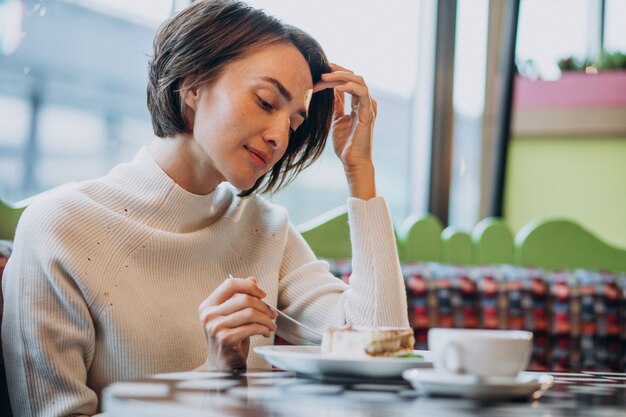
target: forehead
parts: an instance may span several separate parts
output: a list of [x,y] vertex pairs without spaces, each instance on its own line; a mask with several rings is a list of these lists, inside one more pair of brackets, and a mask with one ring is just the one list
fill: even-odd
[[274,43],[254,48],[235,61],[227,65],[223,74],[233,77],[241,77],[250,80],[268,77],[275,78],[282,84],[296,97],[304,97],[313,86],[310,70],[305,59],[297,48],[291,44],[285,43]]

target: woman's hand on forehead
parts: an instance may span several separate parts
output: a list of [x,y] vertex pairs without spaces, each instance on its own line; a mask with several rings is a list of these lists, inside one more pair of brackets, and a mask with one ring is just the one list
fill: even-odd
[[[323,79],[315,84],[313,88],[313,93],[321,91],[328,88],[334,88],[342,83],[338,81],[330,82]],[[337,72],[344,72],[350,74],[354,74],[354,72],[350,70],[336,64],[331,63],[331,67],[332,73]]]
[[[377,102],[371,98],[369,90],[363,77],[355,74],[350,70],[336,64],[331,64],[332,72],[328,73],[322,74],[322,80],[315,84],[313,91],[314,93],[329,88],[333,88],[335,92],[335,110],[334,121],[347,116],[356,116],[357,121],[361,123],[373,123],[377,112]],[[345,92],[351,95],[351,113],[346,115],[343,108],[345,101]]]
[[[343,163],[349,186],[351,196],[367,200],[376,195],[372,154],[373,129],[377,111],[377,103],[371,96],[366,83],[362,76],[356,74],[352,71],[336,64],[331,65],[332,72],[322,74],[321,81],[315,84],[313,91],[318,92],[331,87],[334,91],[334,112],[331,130],[335,152]],[[346,93],[350,95],[350,112],[345,111],[345,97]]]

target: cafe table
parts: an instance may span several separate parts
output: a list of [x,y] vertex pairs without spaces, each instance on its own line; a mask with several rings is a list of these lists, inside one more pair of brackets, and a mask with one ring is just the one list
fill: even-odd
[[103,408],[107,417],[135,417],[186,416],[190,417],[233,416],[355,417],[424,416],[539,416],[543,417],[570,416],[601,417],[626,416],[626,373],[581,372],[577,373],[548,373],[540,376],[549,378],[550,384],[526,398],[516,399],[463,398],[433,395],[402,380],[348,379],[316,379],[304,377],[294,373],[278,371],[251,371],[236,373],[191,372],[159,374],[133,381],[115,383],[107,387],[103,394]]

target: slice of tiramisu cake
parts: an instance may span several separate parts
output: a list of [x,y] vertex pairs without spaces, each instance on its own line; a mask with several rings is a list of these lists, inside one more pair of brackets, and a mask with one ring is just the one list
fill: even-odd
[[357,327],[347,326],[340,328],[330,328],[324,334],[322,339],[321,350],[322,354],[345,357],[394,357],[412,354],[415,341],[412,328],[386,327]]

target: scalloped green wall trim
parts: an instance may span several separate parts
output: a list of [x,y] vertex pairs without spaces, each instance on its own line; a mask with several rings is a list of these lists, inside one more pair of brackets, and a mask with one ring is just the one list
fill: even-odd
[[626,271],[626,250],[622,250],[607,244],[573,221],[562,219],[552,219],[534,221],[523,227],[516,237],[515,263],[525,266],[537,266],[549,269],[561,269],[578,268],[602,270],[610,270],[616,272]]
[[[442,231],[441,223],[432,215],[421,217],[415,216],[406,220],[397,236],[399,245],[400,259],[404,262],[447,262],[455,264],[475,264],[479,265],[500,264],[512,264],[550,269],[559,269],[582,268],[619,272],[626,271],[626,251],[607,244],[572,221],[558,220],[535,222],[529,224],[521,230],[515,238],[509,228],[501,219],[487,218],[477,224],[471,235],[451,228]],[[339,235],[332,231],[334,227],[332,222],[320,223],[314,229],[302,232],[318,256],[333,259],[344,259],[350,257],[349,234],[346,217],[339,223],[343,230]],[[335,252],[333,247],[340,243],[340,248]],[[324,235],[335,242],[325,241]]]
[[352,252],[348,219],[348,215],[344,208],[343,210],[334,212],[334,217],[332,212],[328,213],[331,217],[317,224],[312,223],[308,223],[300,227],[301,234],[318,257],[332,259],[346,259],[351,258]]
[[[451,228],[442,231],[441,223],[432,214],[422,217],[414,216],[406,220],[402,229],[396,236],[401,260],[405,262],[446,262],[456,264],[476,264],[481,265],[505,263],[549,269],[565,269],[580,268],[618,272],[626,272],[626,250],[612,246],[602,241],[590,232],[571,220],[557,219],[535,221],[524,226],[513,240],[511,231],[501,219],[487,218],[478,223],[471,235]],[[303,236],[318,257],[331,259],[350,259],[352,254],[347,213],[345,207],[331,211],[299,228]],[[10,240],[14,238],[16,225],[25,207],[15,208],[0,201],[0,240]]]
[[17,226],[18,221],[25,207],[17,208],[12,207],[6,204],[0,200],[0,240],[13,240],[15,235],[15,231]]
[[513,234],[506,224],[500,219],[491,217],[482,220],[477,224],[472,233],[473,249],[473,255],[472,262],[479,265],[500,264],[513,264],[514,240]]
[[442,248],[442,261],[446,263],[455,264],[472,264],[472,240],[469,234],[448,226],[441,234]]
[[442,226],[439,220],[431,214],[423,217],[411,217],[404,223],[400,234],[400,238],[403,242],[404,252],[401,257],[401,260],[407,262],[417,262],[440,261],[441,257],[441,240]]

